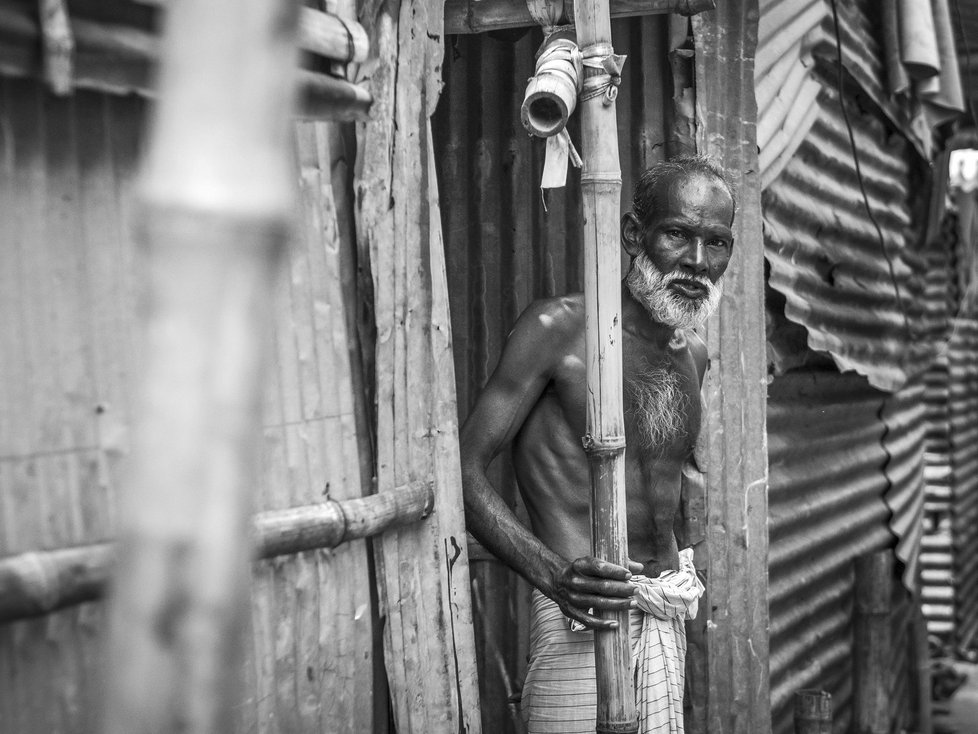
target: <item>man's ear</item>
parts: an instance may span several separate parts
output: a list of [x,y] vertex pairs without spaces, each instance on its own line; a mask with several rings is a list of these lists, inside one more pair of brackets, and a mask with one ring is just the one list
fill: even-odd
[[630,256],[634,257],[641,253],[642,249],[641,243],[642,227],[636,215],[632,212],[628,211],[621,217],[621,239],[622,245],[625,250]]

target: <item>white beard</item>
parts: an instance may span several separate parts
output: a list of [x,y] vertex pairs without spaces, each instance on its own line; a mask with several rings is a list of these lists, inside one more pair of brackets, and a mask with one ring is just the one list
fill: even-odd
[[685,420],[688,410],[688,398],[682,388],[682,380],[678,374],[664,366],[651,367],[646,364],[624,378],[625,390],[630,398],[628,411],[633,419],[639,445],[646,450],[663,449],[670,443],[686,436]]
[[[723,277],[719,278],[716,283],[712,283],[706,276],[685,274],[677,271],[667,274],[662,273],[644,251],[635,257],[625,281],[626,285],[634,298],[643,305],[653,318],[664,325],[678,330],[692,330],[701,325],[718,306],[722,295]],[[707,293],[704,298],[697,300],[690,299],[669,289],[669,284],[676,279],[683,280],[695,280],[706,288]]]

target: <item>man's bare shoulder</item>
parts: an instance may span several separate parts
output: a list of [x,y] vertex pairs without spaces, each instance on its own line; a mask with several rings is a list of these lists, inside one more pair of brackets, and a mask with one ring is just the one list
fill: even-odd
[[523,311],[510,336],[541,338],[550,344],[578,337],[583,333],[585,315],[583,293],[536,300]]

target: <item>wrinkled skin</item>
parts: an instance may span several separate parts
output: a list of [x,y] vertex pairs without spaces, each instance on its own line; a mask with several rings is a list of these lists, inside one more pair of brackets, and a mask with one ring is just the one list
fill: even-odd
[[[628,569],[590,556],[589,469],[580,438],[586,433],[584,325],[584,303],[581,294],[539,301],[526,308],[511,333],[496,368],[463,427],[460,439],[467,527],[483,545],[558,604],[565,615],[594,628],[611,628],[617,624],[590,611],[628,608],[633,595],[632,572],[654,576],[664,570],[678,568],[678,551],[673,526],[679,505],[682,466],[690,457],[701,422],[699,392],[706,361],[705,345],[692,332],[673,340],[675,329],[656,321],[625,287],[622,294],[623,371],[626,384],[645,366],[658,366],[676,374],[683,394],[682,431],[671,439],[646,449],[636,446],[635,408],[625,392],[626,441],[625,468],[628,555],[632,560]],[[644,226],[631,212],[622,217],[622,245],[631,257],[645,252],[664,274],[703,275],[716,284],[725,271],[732,252],[733,203],[727,189],[713,177],[696,174],[670,179],[659,188],[656,207]],[[486,467],[507,444],[512,444],[515,470],[531,527],[521,524],[488,482]],[[668,287],[682,298],[701,298],[702,287],[681,277]]]

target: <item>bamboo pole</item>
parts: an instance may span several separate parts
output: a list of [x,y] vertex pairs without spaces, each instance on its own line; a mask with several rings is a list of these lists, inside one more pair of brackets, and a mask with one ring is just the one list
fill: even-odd
[[893,557],[890,550],[867,554],[856,559],[855,568],[855,597],[853,671],[853,733],[858,734],[886,734],[889,730],[890,705],[889,694],[890,618],[893,569]]
[[[613,96],[587,94],[589,80],[604,73],[585,64],[584,92],[581,102],[582,120],[583,166],[581,179],[584,226],[587,399],[587,432],[584,442],[589,461],[592,502],[592,555],[627,567],[624,461],[625,441],[622,398],[620,235],[619,228],[621,177],[618,149],[616,110]],[[636,701],[632,676],[628,610],[602,614],[618,621],[618,629],[595,632],[595,648],[597,691],[597,732],[637,732]],[[601,43],[612,54],[608,0],[586,0],[576,5],[578,41],[586,60],[590,50]]]
[[[464,34],[479,33],[518,27],[528,27],[538,25],[527,6],[526,0],[446,0],[444,7],[445,34]],[[610,0],[611,17],[631,17],[658,14],[677,13],[683,15],[692,15],[715,8],[716,0]],[[576,4],[570,0],[564,0],[563,9],[557,19],[558,24],[571,23]]]
[[174,3],[166,15],[158,102],[139,184],[138,240],[143,247],[150,276],[143,297],[133,448],[127,493],[120,498],[120,545],[110,607],[104,734],[136,734],[175,731],[197,734],[233,731],[239,700],[249,600],[248,588],[249,522],[252,495],[259,468],[264,367],[271,342],[273,296],[295,206],[293,161],[290,149],[290,116],[293,107],[297,5],[290,0],[214,0]]
[[[71,72],[64,80],[70,87],[95,89],[114,93],[133,92],[147,96],[156,96],[154,70],[159,58],[161,41],[157,35],[136,27],[72,17],[68,19],[68,28],[74,43]],[[296,114],[303,119],[366,120],[372,99],[362,86],[319,72],[300,70],[301,99]],[[307,8],[301,8],[299,48],[329,59],[361,61],[368,55],[366,32],[359,24]],[[36,45],[42,42],[42,30],[36,16],[26,8],[0,7],[0,69],[6,73],[29,76],[40,73]]]
[[[353,540],[374,537],[389,529],[417,522],[429,516],[434,502],[432,482],[415,482],[388,492],[358,498],[320,503],[258,513],[253,517],[254,559],[263,559],[321,549],[331,549]],[[0,559],[0,624],[43,615],[78,604],[101,599],[105,592],[116,550],[112,542],[43,551],[32,551]]]

